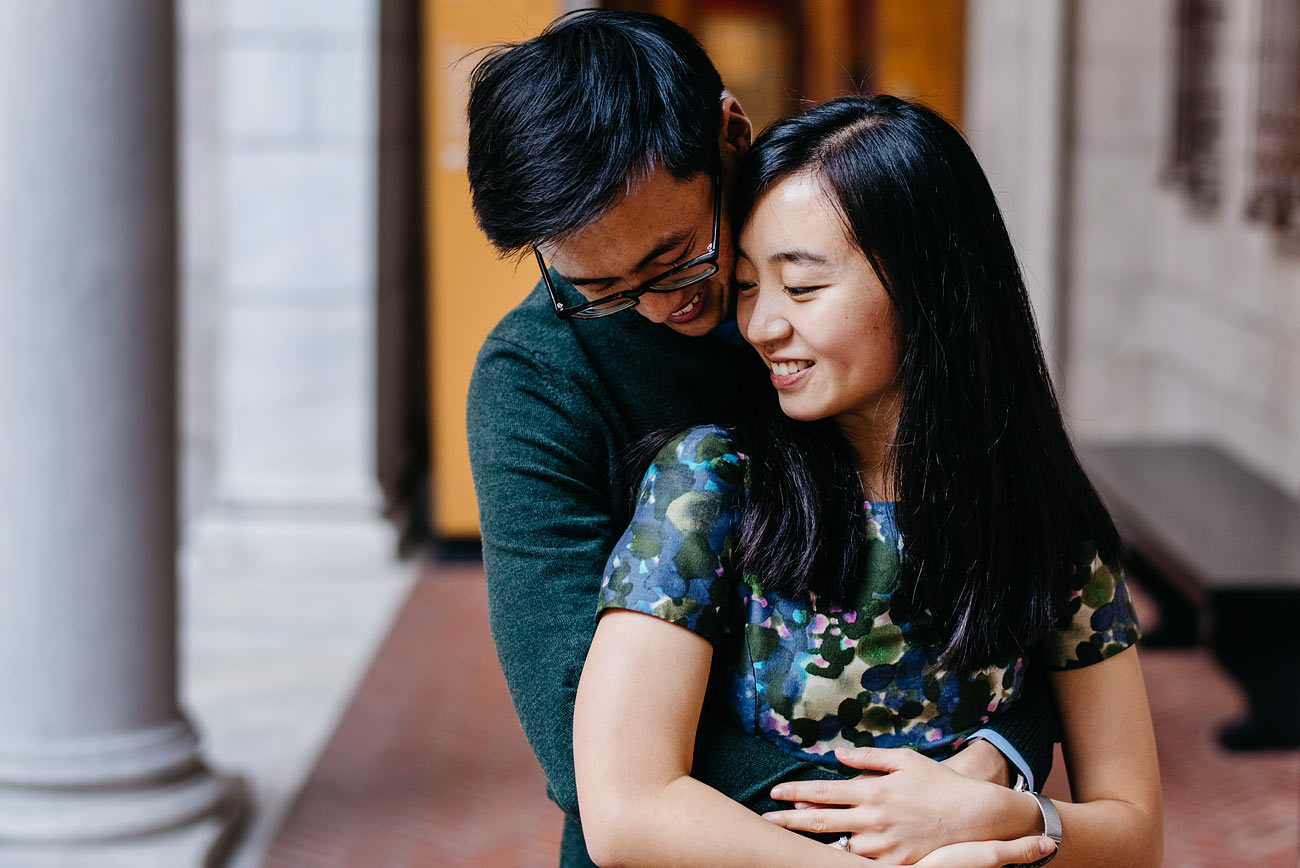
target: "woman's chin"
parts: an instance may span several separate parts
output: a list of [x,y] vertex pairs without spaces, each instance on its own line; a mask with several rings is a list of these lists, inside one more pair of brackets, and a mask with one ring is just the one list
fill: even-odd
[[811,422],[824,418],[825,415],[807,407],[802,407],[796,402],[788,402],[784,400],[779,400],[781,410],[784,415],[794,420],[804,422]]

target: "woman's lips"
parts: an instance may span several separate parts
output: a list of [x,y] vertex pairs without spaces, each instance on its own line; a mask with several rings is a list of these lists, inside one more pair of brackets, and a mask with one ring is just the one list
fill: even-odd
[[810,361],[797,361],[795,362],[780,362],[770,363],[770,377],[773,384],[777,389],[784,389],[792,387],[803,379],[815,364]]

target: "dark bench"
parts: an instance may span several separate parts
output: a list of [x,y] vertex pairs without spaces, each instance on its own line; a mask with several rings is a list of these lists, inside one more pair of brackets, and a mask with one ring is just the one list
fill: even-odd
[[1221,731],[1221,743],[1230,748],[1300,747],[1300,503],[1211,446],[1202,444],[1145,442],[1080,447],[1079,453],[1087,472],[1109,508],[1129,551],[1133,570],[1161,607],[1160,626],[1143,639],[1144,644],[1173,645],[1204,642],[1248,694],[1248,718]]

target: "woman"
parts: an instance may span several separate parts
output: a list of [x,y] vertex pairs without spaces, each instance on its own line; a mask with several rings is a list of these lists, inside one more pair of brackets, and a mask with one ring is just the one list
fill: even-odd
[[[1058,814],[1063,833],[1058,865],[1159,865],[1160,795],[1154,743],[1136,651],[1137,628],[1116,561],[1119,546],[1113,525],[1078,464],[1060,419],[1015,256],[988,183],[961,135],[931,111],[891,97],[844,97],[772,126],[753,144],[739,181],[738,325],[765,363],[776,398],[732,430],[707,425],[678,435],[658,452],[641,486],[633,521],[607,565],[598,627],[580,684],[574,724],[575,767],[589,851],[601,865],[849,865],[863,856],[924,865],[997,865],[1051,857],[1035,836]],[[1059,706],[1074,803],[1059,803],[960,777],[917,751],[939,757],[1015,699],[1030,665],[1046,669]],[[743,726],[815,761],[841,761],[887,773],[877,780],[781,785],[771,795],[796,804],[763,820],[690,778],[693,735],[712,669],[715,686]],[[949,796],[939,815],[918,816],[907,795],[922,785]],[[787,830],[839,833],[840,852]]]

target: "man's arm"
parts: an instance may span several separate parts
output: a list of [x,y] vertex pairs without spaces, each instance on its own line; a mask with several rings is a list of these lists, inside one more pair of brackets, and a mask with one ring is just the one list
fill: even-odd
[[[490,338],[476,365],[469,392],[468,433],[471,460],[480,514],[491,626],[498,654],[523,731],[546,775],[551,796],[564,811],[577,815],[572,752],[573,707],[579,675],[594,631],[597,593],[605,560],[622,527],[613,527],[612,506],[625,492],[608,490],[608,454],[615,447],[598,425],[578,423],[595,417],[594,400],[580,384],[567,381],[527,349]],[[767,790],[779,780],[840,777],[831,771],[806,763],[706,711],[696,740],[695,777],[757,811],[772,808]]]
[[[1049,686],[1036,669],[1031,667],[1020,696],[1004,713],[998,715],[970,738],[988,740],[1025,779],[1030,790],[1037,793],[1046,781],[1052,767],[1054,743],[1060,740],[1060,725]],[[1014,774],[1009,783],[1014,784]]]

